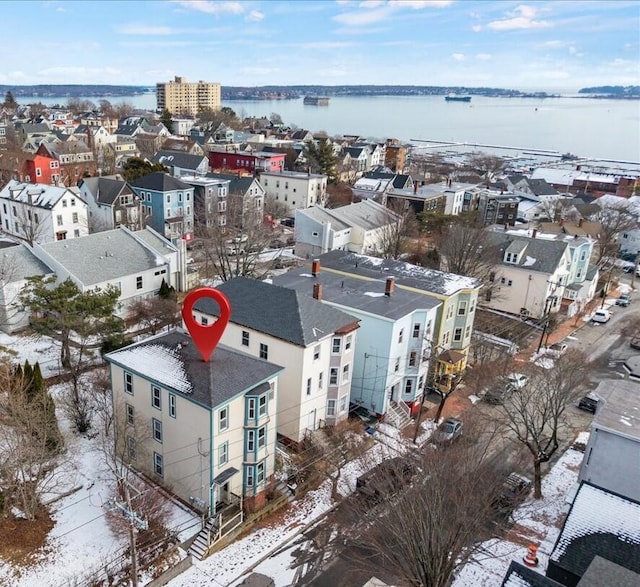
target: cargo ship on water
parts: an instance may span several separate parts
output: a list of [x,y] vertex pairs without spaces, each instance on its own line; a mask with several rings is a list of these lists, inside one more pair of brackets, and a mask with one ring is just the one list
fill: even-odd
[[470,102],[472,98],[471,96],[455,95],[449,95],[445,96],[445,101],[450,102]]
[[328,106],[330,98],[325,96],[305,96],[303,102],[304,105]]

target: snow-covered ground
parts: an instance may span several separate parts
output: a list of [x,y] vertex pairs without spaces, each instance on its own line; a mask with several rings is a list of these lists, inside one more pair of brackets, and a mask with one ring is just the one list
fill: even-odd
[[0,349],[5,351],[11,355],[13,360],[22,364],[27,360],[32,364],[39,362],[42,373],[44,377],[60,374],[60,344],[52,339],[31,334],[31,335],[18,334],[10,335],[0,331]]

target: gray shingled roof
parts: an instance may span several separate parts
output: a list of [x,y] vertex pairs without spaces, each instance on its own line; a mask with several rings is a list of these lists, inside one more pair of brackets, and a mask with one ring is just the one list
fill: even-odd
[[[345,313],[332,308],[299,292],[275,285],[243,277],[238,277],[216,287],[229,298],[232,311],[230,321],[234,323],[258,331],[299,346],[305,347],[334,333],[338,330],[355,322],[354,318]],[[218,306],[211,298],[201,298],[194,306],[195,310],[211,315],[218,315]]]
[[557,566],[579,577],[583,575],[597,554],[636,573],[640,573],[640,503],[583,481],[580,486],[549,559]]
[[7,273],[4,281],[11,282],[16,282],[32,276],[41,275],[47,275],[55,273],[47,264],[37,258],[27,246],[23,244],[7,247],[0,250],[0,262]]
[[292,270],[273,279],[274,284],[294,290],[308,297],[313,297],[313,287],[316,282],[322,284],[322,299],[329,303],[383,317],[394,320],[401,318],[418,309],[432,309],[442,304],[438,298],[394,287],[393,293],[389,296],[384,295],[386,279],[373,281],[359,279],[321,270],[315,279],[309,271],[309,266]]
[[[236,396],[249,392],[284,369],[272,363],[241,353],[223,345],[218,346],[208,362],[203,361],[195,345],[187,334],[176,330],[115,351],[105,356],[107,360],[121,366],[157,383],[161,386],[177,391],[207,407],[215,407],[224,404]],[[155,369],[150,357],[157,361],[163,361],[165,355],[168,363],[175,364],[180,374],[179,381],[174,373],[168,374],[159,369]]]
[[525,566],[519,562],[512,560],[503,581],[500,587],[563,587],[562,584],[550,579],[539,572]]
[[121,195],[133,195],[132,191],[124,180],[120,180],[103,177],[87,178],[83,180],[81,185],[86,185],[91,194],[93,195],[98,203],[111,205]]
[[[489,234],[489,239],[496,246],[497,262],[507,266],[518,266],[527,270],[545,273],[552,273],[556,270],[561,259],[569,247],[568,242],[538,238],[531,238],[519,237],[511,234],[494,232]],[[517,264],[509,263],[504,263],[504,256],[507,251],[516,252],[520,255]]]
[[206,156],[188,154],[188,153],[165,150],[159,150],[151,159],[151,163],[159,163],[166,166],[175,166],[181,168],[195,170],[204,162],[208,162]]
[[153,172],[133,181],[130,185],[134,187],[160,192],[165,192],[179,190],[184,190],[193,189],[189,185],[179,180],[164,172]]
[[147,247],[139,242],[125,229],[123,228],[91,234],[83,237],[43,244],[41,248],[50,255],[81,282],[88,287],[102,282],[115,280],[160,266],[163,262],[156,254]]
[[389,276],[395,277],[397,284],[418,289],[433,294],[447,296],[453,295],[461,290],[478,288],[482,285],[478,279],[421,267],[406,262],[390,259],[384,259],[338,250],[333,250],[319,257],[322,266],[337,271],[345,272],[372,279],[386,280]]
[[239,177],[235,174],[229,174],[207,173],[206,177],[217,179],[222,179],[229,180],[229,194],[236,195],[234,194],[245,195],[250,188],[255,180],[250,176],[243,176]]
[[155,251],[161,255],[177,252],[177,247],[150,227],[146,227],[145,229],[136,231],[132,233]]

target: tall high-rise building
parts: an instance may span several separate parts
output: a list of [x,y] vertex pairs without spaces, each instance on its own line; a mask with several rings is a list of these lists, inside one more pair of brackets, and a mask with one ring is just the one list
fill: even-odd
[[173,115],[185,115],[194,116],[205,107],[218,111],[221,107],[221,87],[219,83],[209,83],[202,81],[195,83],[188,83],[184,77],[176,76],[174,80],[167,83],[157,83],[156,89],[157,99],[157,111],[162,112],[166,109]]

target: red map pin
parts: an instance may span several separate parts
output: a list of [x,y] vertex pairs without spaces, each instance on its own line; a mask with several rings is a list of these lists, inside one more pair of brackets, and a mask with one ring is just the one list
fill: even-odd
[[[190,335],[194,342],[204,361],[208,362],[218,344],[230,318],[231,308],[228,298],[223,293],[216,289],[208,287],[200,287],[189,292],[185,298],[182,307],[182,318]],[[216,322],[211,325],[205,326],[197,322],[194,318],[192,310],[195,303],[202,298],[211,298],[218,304],[220,311],[220,315]]]

